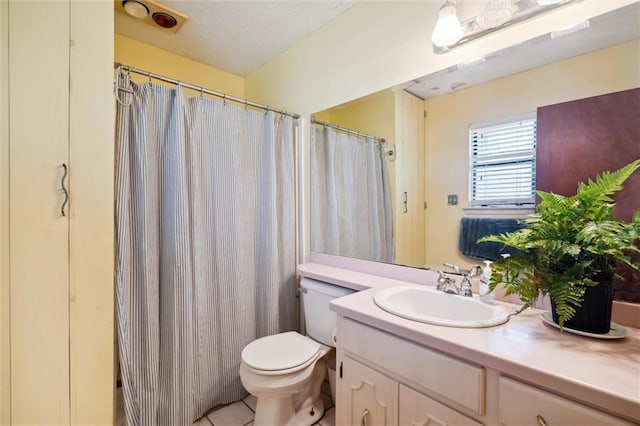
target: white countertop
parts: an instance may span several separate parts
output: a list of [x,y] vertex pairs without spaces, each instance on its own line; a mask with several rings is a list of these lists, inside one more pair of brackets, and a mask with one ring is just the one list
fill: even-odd
[[[506,324],[487,328],[458,328],[438,326],[412,321],[390,314],[376,306],[373,301],[373,295],[382,288],[412,283],[319,264],[306,263],[297,267],[300,275],[362,291],[331,301],[331,309],[339,314],[406,339],[504,373],[552,391],[595,406],[604,407],[611,412],[640,422],[640,329],[627,327],[628,337],[618,340],[603,340],[579,336],[560,331],[542,322],[539,315],[544,311],[530,309],[517,316],[511,317]],[[505,304],[512,312],[518,309],[517,305]]]

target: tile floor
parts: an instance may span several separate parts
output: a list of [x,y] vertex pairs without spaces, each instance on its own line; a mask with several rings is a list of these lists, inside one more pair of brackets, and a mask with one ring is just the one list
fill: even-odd
[[[218,407],[212,410],[203,417],[195,422],[193,426],[253,426],[253,422],[256,403],[256,398],[250,394],[243,400],[222,407]],[[325,414],[314,426],[335,426],[335,407],[331,395],[329,381],[324,381],[322,387],[322,391],[321,396],[325,405]],[[116,426],[126,426],[122,401],[121,389],[118,389],[118,405]]]
[[[256,399],[252,394],[242,400],[222,407],[217,407],[195,422],[193,426],[253,426],[254,413],[256,404]],[[325,405],[325,415],[313,426],[335,426],[335,407],[330,392],[330,387],[327,380],[323,383],[321,396]]]

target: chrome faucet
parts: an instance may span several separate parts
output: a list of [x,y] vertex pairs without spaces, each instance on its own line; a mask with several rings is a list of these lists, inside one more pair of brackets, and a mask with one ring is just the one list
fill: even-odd
[[470,297],[472,296],[471,285],[471,278],[475,277],[481,273],[482,269],[480,265],[474,264],[470,269],[468,274],[464,275],[460,285],[459,292],[460,296]]
[[[442,271],[438,270],[439,277],[438,277],[436,289],[450,294],[456,294],[467,297],[472,297],[471,284],[471,278],[481,273],[482,268],[476,264],[471,267],[468,274],[463,275],[459,288],[456,284],[455,280],[445,275]],[[445,263],[444,265],[453,269],[455,273],[461,273],[460,268],[456,265]]]
[[465,275],[462,280],[460,286],[458,294],[462,296],[468,297],[472,297],[471,284],[470,277],[469,275]]
[[455,285],[455,280],[445,275],[442,271],[438,270],[439,276],[437,283],[436,289],[443,292],[451,294],[459,294],[460,292],[459,288]]
[[458,274],[462,273],[461,272],[460,269],[457,265],[448,263],[444,263],[443,265],[448,267],[452,269],[453,269],[453,273]]

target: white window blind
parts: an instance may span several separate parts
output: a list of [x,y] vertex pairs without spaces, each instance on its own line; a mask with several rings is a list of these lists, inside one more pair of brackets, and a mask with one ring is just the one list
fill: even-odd
[[515,206],[532,207],[535,203],[536,126],[536,118],[534,114],[523,118],[498,124],[471,126],[469,131],[470,145],[470,207],[504,207]]

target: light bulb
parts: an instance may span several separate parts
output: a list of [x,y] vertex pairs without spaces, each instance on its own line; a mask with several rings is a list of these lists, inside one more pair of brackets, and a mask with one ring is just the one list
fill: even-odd
[[149,13],[149,9],[143,4],[137,1],[133,0],[123,0],[123,6],[126,12],[131,16],[140,19],[147,17]]
[[432,36],[432,41],[435,46],[442,47],[451,46],[461,39],[463,35],[463,31],[459,20],[456,13],[455,3],[447,1],[442,7],[439,12],[438,20],[434,29]]

